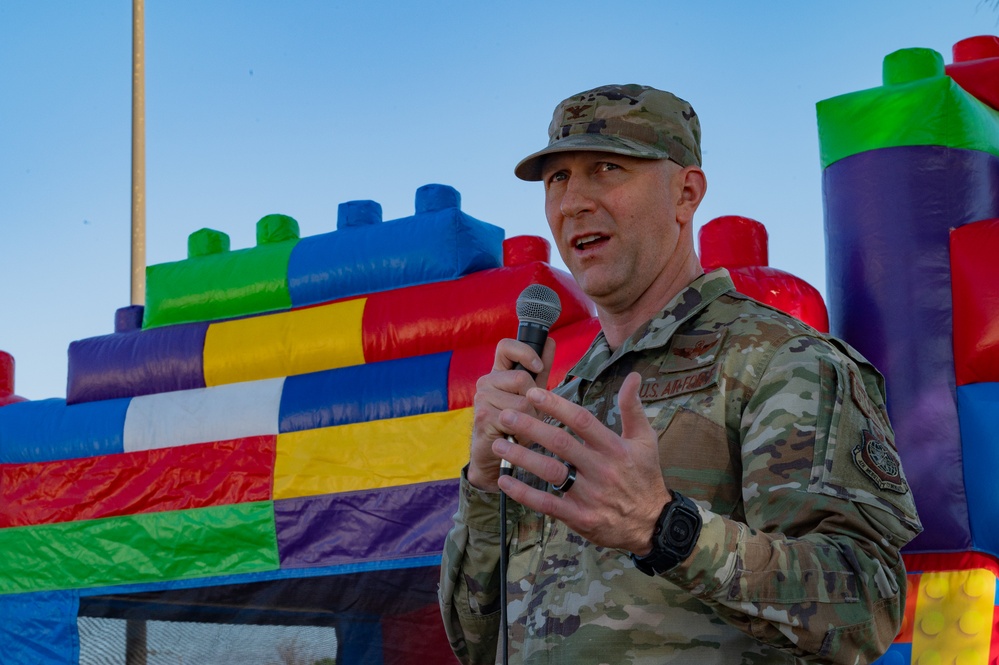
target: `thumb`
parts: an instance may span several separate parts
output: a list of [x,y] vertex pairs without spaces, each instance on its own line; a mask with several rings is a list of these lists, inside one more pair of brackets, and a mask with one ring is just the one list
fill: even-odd
[[654,433],[646,415],[639,394],[639,389],[641,385],[641,375],[636,372],[632,372],[626,378],[618,394],[618,403],[622,425],[622,437],[629,440],[641,438],[649,438],[650,432],[655,439]]

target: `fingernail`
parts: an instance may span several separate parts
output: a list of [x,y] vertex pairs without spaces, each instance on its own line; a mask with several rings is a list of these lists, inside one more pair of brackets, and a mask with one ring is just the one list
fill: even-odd
[[516,416],[513,412],[504,411],[500,413],[499,420],[502,425],[508,426],[512,426],[516,424]]
[[539,372],[544,369],[544,364],[540,359],[536,359],[531,362],[531,368],[535,373]]
[[497,439],[492,446],[493,452],[502,457],[510,448],[510,443],[503,439]]
[[545,398],[545,392],[537,388],[533,388],[528,391],[527,395],[528,399],[535,403],[539,404],[543,402]]

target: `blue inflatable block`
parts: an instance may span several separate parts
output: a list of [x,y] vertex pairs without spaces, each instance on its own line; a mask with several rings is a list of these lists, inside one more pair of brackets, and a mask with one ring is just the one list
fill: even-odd
[[448,410],[448,371],[451,353],[447,352],[387,361],[288,377],[285,381],[280,406],[279,431],[282,433],[444,411]]
[[298,307],[347,297],[456,278],[478,271],[502,266],[504,230],[468,216],[457,207],[460,198],[454,188],[428,184],[417,193],[417,212],[414,216],[381,223],[350,223],[351,215],[361,216],[357,210],[341,211],[342,223],[338,231],[303,238],[293,250],[288,264],[288,284],[293,307]]
[[95,456],[123,452],[123,433],[125,417],[131,399],[118,399],[67,406],[64,399],[55,398],[44,400],[20,402],[3,407],[0,411],[0,463],[30,463]]
[[60,591],[0,596],[0,663],[23,665],[78,665],[79,653],[77,626],[78,599],[75,591]]
[[958,408],[963,446],[964,474],[972,534],[973,548],[999,556],[999,383],[982,383],[958,386]]

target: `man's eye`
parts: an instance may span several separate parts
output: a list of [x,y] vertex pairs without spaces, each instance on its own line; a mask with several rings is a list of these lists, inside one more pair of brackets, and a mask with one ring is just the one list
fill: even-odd
[[602,162],[600,166],[602,170],[614,170],[620,168],[619,165],[613,163],[607,162]]
[[564,171],[560,171],[553,174],[549,177],[549,182],[559,182],[563,181],[567,179],[567,175]]

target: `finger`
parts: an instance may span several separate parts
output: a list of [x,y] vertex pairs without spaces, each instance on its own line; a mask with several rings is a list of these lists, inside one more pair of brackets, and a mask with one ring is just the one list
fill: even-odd
[[534,441],[558,457],[577,466],[585,465],[586,450],[572,435],[563,429],[544,422],[538,419],[507,408],[499,414],[499,423],[504,430],[516,435],[520,441]]
[[628,375],[623,383],[618,395],[618,404],[621,415],[622,429],[622,437],[628,439],[649,438],[650,432],[655,439],[654,432],[645,413],[639,394],[641,383],[641,375],[635,371]]
[[505,459],[513,465],[530,473],[547,482],[557,485],[563,482],[566,477],[566,465],[559,460],[503,439],[496,439],[492,445],[492,450],[498,456]]
[[614,444],[618,437],[614,432],[605,426],[585,408],[575,404],[549,391],[533,388],[527,392],[527,398],[535,409],[560,421],[580,438],[588,444],[605,451]]
[[497,371],[513,369],[518,364],[529,371],[536,374],[544,370],[544,363],[535,351],[528,345],[515,339],[506,338],[500,341],[497,345],[494,360],[493,370]]
[[575,515],[574,507],[571,500],[566,500],[546,491],[537,489],[526,484],[512,476],[504,476],[499,479],[498,486],[507,496],[528,509],[548,515],[566,523],[572,523]]

